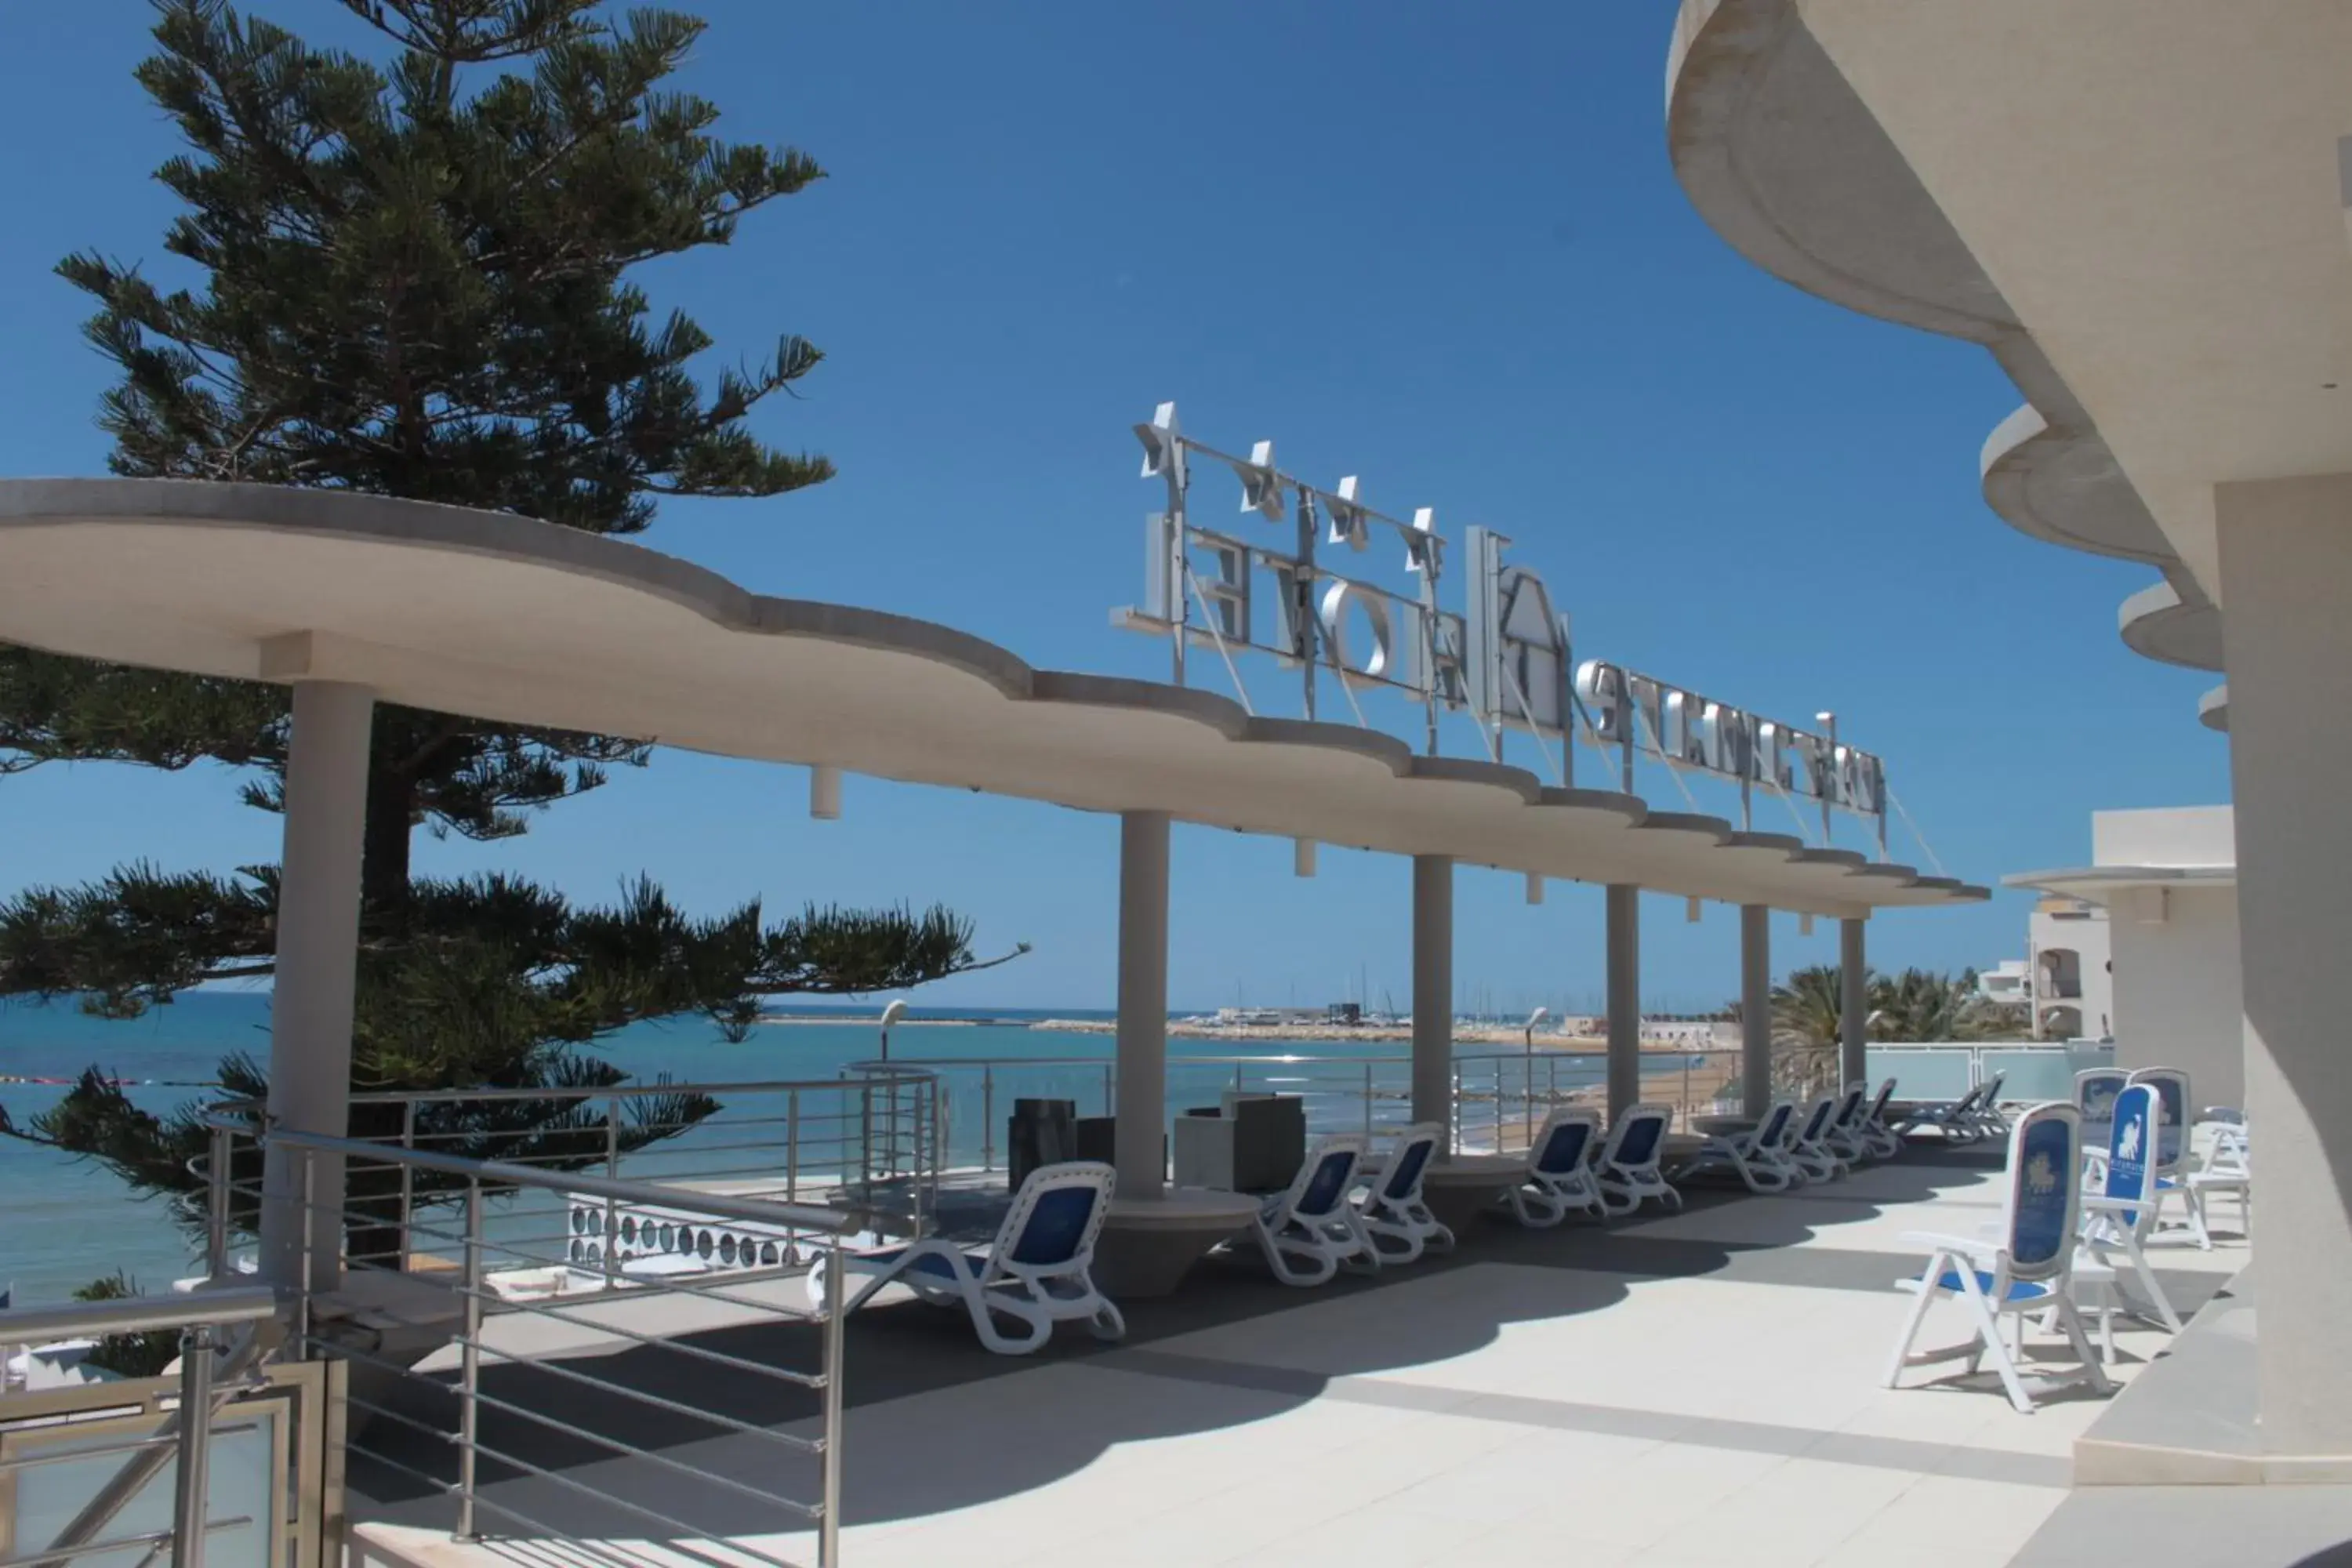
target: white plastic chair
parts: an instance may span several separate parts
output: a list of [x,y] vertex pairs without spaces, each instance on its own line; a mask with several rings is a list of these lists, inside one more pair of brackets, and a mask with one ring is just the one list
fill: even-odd
[[1312,1144],[1289,1189],[1264,1202],[1250,1225],[1274,1276],[1283,1283],[1301,1287],[1319,1286],[1333,1278],[1344,1263],[1377,1267],[1378,1256],[1349,1193],[1357,1182],[1367,1143],[1360,1134],[1329,1134]]
[[1827,1131],[1839,1105],[1838,1097],[1824,1095],[1817,1098],[1788,1136],[1787,1154],[1807,1181],[1832,1182],[1845,1173],[1845,1165],[1826,1142]]
[[1779,1100],[1762,1121],[1751,1129],[1707,1137],[1697,1154],[1677,1173],[1683,1175],[1728,1168],[1753,1192],[1766,1194],[1784,1192],[1806,1180],[1784,1147],[1796,1112],[1792,1100]]
[[1605,1219],[1608,1206],[1594,1174],[1592,1157],[1601,1141],[1600,1115],[1590,1109],[1559,1108],[1550,1112],[1529,1148],[1527,1173],[1507,1195],[1518,1223],[1530,1227],[1550,1227],[1561,1224],[1571,1212],[1582,1212]]
[[[966,1308],[982,1345],[998,1354],[1026,1354],[1044,1345],[1058,1321],[1085,1321],[1098,1339],[1118,1340],[1126,1332],[1122,1314],[1096,1287],[1090,1277],[1091,1258],[1107,1214],[1114,1176],[1111,1165],[1075,1161],[1042,1166],[1025,1179],[990,1247],[970,1250],[937,1238],[871,1253],[842,1254],[845,1312],[863,1305],[887,1285],[900,1283],[927,1303]],[[809,1300],[821,1309],[825,1302],[828,1254],[822,1254],[805,1280]],[[1017,1338],[998,1328],[998,1318],[1012,1318],[1027,1331]]]
[[[2157,1218],[2150,1157],[2158,1141],[2158,1098],[2153,1086],[2132,1083],[2105,1103],[2111,1130],[2109,1146],[2096,1186],[2083,1196],[2082,1242],[2091,1258],[2119,1275],[2128,1268],[2153,1309],[2152,1320],[2177,1335],[2182,1325],[2142,1250]],[[2151,1317],[2131,1307],[2134,1316]]]
[[1451,1251],[1456,1243],[1453,1231],[1435,1217],[1425,1203],[1423,1188],[1427,1166],[1438,1149],[1443,1131],[1435,1123],[1420,1123],[1402,1130],[1383,1169],[1372,1176],[1360,1205],[1360,1223],[1381,1264],[1416,1262],[1428,1249]]
[[2193,1230],[2210,1249],[2208,1199],[2220,1195],[2234,1195],[2239,1205],[2241,1234],[2251,1239],[2251,1140],[2242,1121],[2216,1127],[2201,1164],[2184,1177],[2184,1195]]
[[2092,1068],[2075,1072],[2074,1079],[2074,1102],[2082,1120],[2085,1155],[2095,1163],[2106,1150],[2111,1139],[2114,1101],[2131,1079],[2128,1070],[2114,1068]]
[[1664,1177],[1660,1168],[1672,1109],[1659,1103],[1643,1103],[1629,1108],[1619,1119],[1603,1147],[1593,1176],[1609,1215],[1632,1215],[1653,1197],[1678,1211],[1685,1205],[1681,1194]]
[[[2016,1121],[2009,1143],[2006,1199],[1999,1235],[1984,1239],[1932,1233],[1910,1233],[1903,1239],[1929,1249],[1928,1261],[1918,1279],[1900,1283],[1916,1293],[1888,1366],[1884,1385],[1895,1388],[1905,1369],[1963,1360],[1973,1375],[1989,1357],[2013,1406],[2023,1414],[2034,1411],[2033,1394],[2079,1382],[2103,1394],[2112,1388],[2089,1342],[2072,1295],[2080,1202],[2080,1117],[2070,1103],[2052,1102],[2033,1107]],[[2081,1365],[2070,1373],[2026,1375],[2003,1336],[2001,1319],[2014,1320],[2021,1342],[2027,1316],[2047,1318],[2064,1332]],[[1948,1299],[1960,1301],[1971,1320],[1971,1337],[1955,1345],[1915,1352],[1912,1349],[1930,1306]]]
[[[2149,1163],[2157,1198],[2155,1225],[2149,1237],[2152,1242],[2189,1242],[2207,1251],[2212,1247],[2200,1204],[2191,1201],[2187,1184],[2193,1160],[2190,1077],[2185,1070],[2161,1067],[2138,1069],[2130,1075],[2130,1083],[2150,1085],[2158,1099],[2158,1137]],[[2170,1198],[2180,1198],[2186,1213],[2182,1220],[2168,1223],[2164,1215]]]
[[1890,1077],[1881,1084],[1864,1118],[1862,1135],[1872,1155],[1879,1159],[1890,1159],[1901,1154],[1905,1141],[1886,1121],[1886,1108],[1896,1088],[1896,1080]]

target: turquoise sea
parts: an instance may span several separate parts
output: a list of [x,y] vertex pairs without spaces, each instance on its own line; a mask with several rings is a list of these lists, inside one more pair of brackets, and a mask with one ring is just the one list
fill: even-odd
[[[0,1137],[0,1289],[14,1283],[17,1303],[61,1300],[74,1287],[120,1267],[152,1292],[194,1271],[192,1247],[155,1204],[141,1202],[106,1170],[23,1142]],[[204,1096],[220,1057],[240,1049],[267,1059],[269,997],[263,993],[193,993],[133,1022],[109,1022],[88,1017],[73,1004],[0,1003],[0,1079],[70,1079],[92,1065],[124,1081],[135,1104],[160,1112]],[[873,1003],[829,1019],[826,1009],[793,1006],[816,1020],[759,1027],[741,1044],[728,1042],[702,1019],[637,1025],[597,1043],[592,1052],[638,1078],[710,1082],[833,1079],[842,1066],[877,1054]],[[1108,1017],[1084,1009],[997,1009],[986,1017],[918,1008],[892,1036],[893,1057],[961,1059],[1013,1058],[1108,1058],[1112,1044],[1105,1035],[1032,1030],[1035,1019]],[[1204,1064],[1185,1068],[1183,1057],[1286,1052],[1324,1058],[1397,1057],[1408,1048],[1399,1044],[1269,1041],[1239,1047],[1208,1040],[1171,1042],[1171,1107],[1213,1096],[1230,1069]],[[993,1112],[1001,1120],[1013,1094],[1047,1094],[1077,1100],[1083,1115],[1102,1110],[1100,1069],[1082,1063],[1065,1068],[1030,1068],[1003,1077]],[[950,1158],[972,1161],[982,1123],[975,1075],[955,1075]],[[68,1084],[0,1081],[0,1105],[19,1126],[62,1098]],[[1598,1061],[1562,1071],[1561,1082],[1601,1073]]]

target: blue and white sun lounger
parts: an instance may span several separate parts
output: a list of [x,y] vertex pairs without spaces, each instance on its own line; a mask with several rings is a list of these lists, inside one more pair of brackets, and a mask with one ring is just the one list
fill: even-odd
[[1817,1098],[1788,1136],[1788,1156],[1806,1180],[1823,1182],[1834,1180],[1844,1173],[1846,1167],[1827,1142],[1827,1131],[1840,1103],[1838,1098],[1826,1095]]
[[[1090,1277],[1092,1256],[1108,1205],[1115,1173],[1108,1163],[1076,1162],[1042,1166],[1024,1181],[990,1247],[969,1250],[949,1242],[932,1239],[873,1253],[843,1254],[845,1310],[854,1310],[891,1283],[904,1286],[932,1305],[966,1308],[982,1344],[999,1354],[1027,1354],[1046,1343],[1056,1321],[1085,1321],[1099,1339],[1117,1340],[1125,1334],[1124,1320],[1116,1306],[1098,1292]],[[812,1304],[824,1307],[827,1255],[822,1254],[805,1281]],[[1016,1337],[998,1327],[1000,1317],[1019,1323],[1026,1331]]]
[[1784,1192],[1807,1179],[1785,1149],[1796,1114],[1793,1102],[1784,1100],[1777,1102],[1760,1124],[1744,1131],[1708,1136],[1696,1157],[1677,1173],[1684,1175],[1728,1169],[1752,1191],[1762,1194]]
[[1858,1082],[1849,1085],[1837,1100],[1835,1110],[1822,1134],[1822,1142],[1848,1171],[1869,1160],[1872,1152],[1865,1135],[1867,1085]]
[[1343,1263],[1374,1268],[1380,1260],[1349,1194],[1358,1179],[1365,1150],[1365,1139],[1356,1134],[1326,1135],[1312,1145],[1289,1190],[1265,1201],[1250,1226],[1276,1278],[1287,1285],[1308,1287],[1323,1284],[1334,1277]]
[[[1917,1297],[1908,1310],[1885,1375],[1885,1387],[1895,1387],[1905,1369],[1964,1359],[1972,1375],[1989,1357],[2014,1408],[2032,1414],[2034,1394],[2081,1381],[2103,1394],[2111,1388],[2086,1336],[2071,1294],[2081,1201],[2079,1116],[2070,1103],[2052,1102],[2034,1107],[2017,1121],[2010,1141],[2003,1219],[1996,1237],[1973,1238],[1930,1233],[1908,1233],[1904,1240],[1931,1249],[1920,1278],[1901,1283]],[[2015,1317],[2021,1336],[2024,1317],[2044,1318],[2064,1331],[2081,1365],[2063,1374],[2024,1375],[2003,1336],[2002,1317]],[[1942,1300],[1958,1300],[1971,1319],[1971,1338],[1954,1345],[1915,1353],[1913,1346],[1930,1306]]]
[[1896,1088],[1896,1079],[1890,1078],[1884,1081],[1864,1117],[1861,1135],[1871,1155],[1879,1159],[1891,1159],[1900,1154],[1904,1147],[1904,1140],[1886,1121],[1886,1108]]
[[[2165,1242],[2190,1241],[2205,1251],[2211,1248],[2210,1236],[2205,1225],[2201,1203],[2192,1196],[2189,1184],[2193,1163],[2189,1074],[2179,1068],[2151,1068],[2132,1072],[2130,1083],[2148,1085],[2157,1095],[2158,1119],[2157,1141],[2149,1163],[2155,1187],[2157,1216],[2150,1240]],[[2164,1212],[2175,1196],[2181,1199],[2187,1213],[2182,1220],[2168,1223]]]
[[1989,1083],[1968,1090],[1959,1100],[1947,1103],[1914,1105],[1898,1125],[1898,1132],[1927,1127],[1938,1131],[1948,1142],[1971,1143],[1984,1136],[1981,1114],[1987,1090],[1994,1086]]
[[1628,1108],[1618,1121],[1603,1148],[1594,1175],[1609,1215],[1630,1215],[1653,1197],[1678,1211],[1685,1205],[1681,1194],[1662,1174],[1660,1166],[1672,1110],[1663,1104],[1644,1103]]
[[1588,1109],[1560,1108],[1552,1111],[1539,1129],[1530,1147],[1527,1174],[1507,1194],[1513,1212],[1523,1226],[1548,1227],[1560,1225],[1570,1212],[1585,1212],[1599,1219],[1607,1217],[1606,1202],[1593,1173],[1593,1159],[1602,1141],[1600,1114]]
[[1403,1129],[1382,1169],[1372,1177],[1360,1205],[1360,1223],[1381,1263],[1390,1265],[1414,1262],[1429,1249],[1451,1251],[1456,1243],[1453,1231],[1435,1217],[1425,1203],[1423,1189],[1427,1165],[1438,1150],[1442,1133],[1435,1123],[1420,1123]]

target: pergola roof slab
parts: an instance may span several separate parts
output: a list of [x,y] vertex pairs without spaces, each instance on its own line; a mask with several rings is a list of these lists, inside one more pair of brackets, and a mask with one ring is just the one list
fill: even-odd
[[1528,771],[1473,759],[1420,756],[1393,737],[1352,726],[1254,717],[1217,694],[1114,677],[1034,669],[1007,650],[948,627],[875,610],[758,595],[705,569],[635,545],[527,519],[381,498],[253,486],[121,479],[0,480],[0,641],[132,664],[240,679],[350,680],[405,705],[509,722],[610,733],[719,754],[812,765],[1109,812],[1157,809],[1189,822],[1403,854],[1439,854],[1526,872],[1847,917],[1888,906],[1981,900],[1987,891],[1772,835],[1736,834],[1722,820],[1651,812],[1631,795],[1549,787]]

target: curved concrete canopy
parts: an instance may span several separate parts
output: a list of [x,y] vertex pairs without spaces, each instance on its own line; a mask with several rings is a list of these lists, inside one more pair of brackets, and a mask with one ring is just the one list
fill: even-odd
[[2119,632],[2126,645],[2145,658],[2196,668],[2218,671],[2223,668],[2220,611],[2200,596],[2187,600],[2172,581],[2162,581],[2131,595],[2123,602],[2118,614]]
[[1983,899],[1987,890],[1745,835],[1717,819],[1653,814],[1628,795],[1549,788],[1527,771],[1468,759],[1418,756],[1395,738],[1349,726],[1254,717],[1217,694],[1118,678],[1033,669],[1005,649],[946,627],[873,610],[756,595],[702,568],[637,546],[519,517],[377,498],[229,484],[66,479],[0,481],[0,640],[145,666],[243,679],[352,680],[403,704],[508,721],[631,736],[663,744],[1035,799],[1092,811],[1162,810],[1183,821],[1404,854],[1444,854],[1514,870],[1843,917],[1881,907]]
[[2227,683],[2210,689],[2201,695],[2198,704],[2200,722],[2209,729],[2226,733],[2229,727],[2228,712],[2229,696]]
[[2118,893],[2150,888],[2235,886],[2238,873],[2234,866],[2206,867],[2096,866],[2028,872],[2003,877],[2003,886],[2043,891],[2102,906]]
[[[1991,432],[1979,454],[1985,503],[2013,527],[2049,542],[2162,566],[2192,582],[2184,557],[2033,331],[1980,260],[1973,226],[1959,226],[1918,171],[1969,176],[1967,152],[1995,140],[1984,106],[2005,102],[2006,68],[2021,37],[2040,37],[2056,9],[2027,4],[1997,26],[1984,5],[1943,8],[1936,46],[1902,38],[1906,26],[1934,7],[1907,7],[1898,20],[1883,7],[1805,4],[1799,0],[1684,0],[1667,67],[1667,149],[1693,206],[1751,262],[1834,304],[1985,345],[2026,400]],[[1910,93],[1902,107],[1946,116],[1918,134],[1940,138],[1943,158],[1916,158],[1855,88],[1855,69],[1874,88],[1878,52],[1904,52],[1916,74],[1946,73],[1941,46],[1952,29],[1968,33],[1997,79]],[[2094,0],[2066,15],[2086,33],[2150,33],[2142,21]],[[2073,142],[2062,126],[2032,143],[2034,158]],[[2054,116],[2080,112],[2063,98],[2050,106]]]

